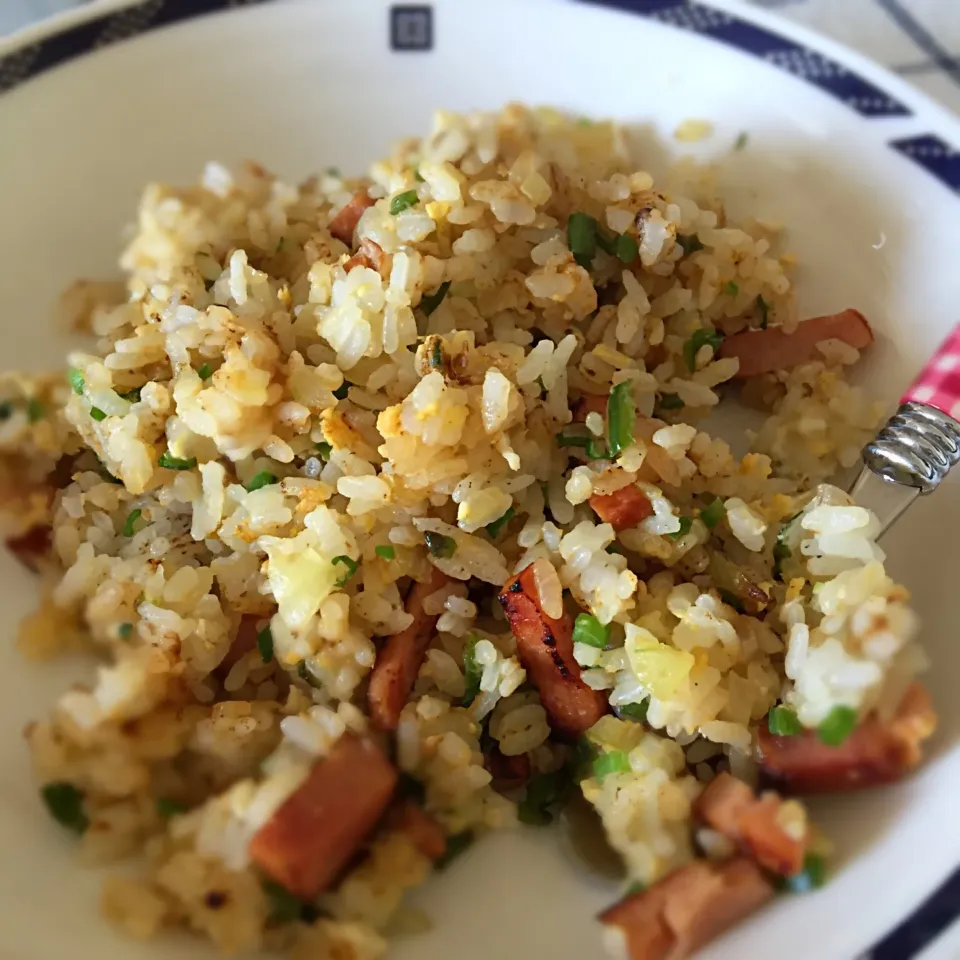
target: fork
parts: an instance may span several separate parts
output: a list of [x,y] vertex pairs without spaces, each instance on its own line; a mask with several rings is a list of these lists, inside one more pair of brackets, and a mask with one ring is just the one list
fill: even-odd
[[863,467],[850,492],[857,503],[873,511],[880,521],[882,536],[919,495],[926,495],[936,489],[953,465],[960,459],[960,326],[957,326],[902,397],[898,411],[862,451]]

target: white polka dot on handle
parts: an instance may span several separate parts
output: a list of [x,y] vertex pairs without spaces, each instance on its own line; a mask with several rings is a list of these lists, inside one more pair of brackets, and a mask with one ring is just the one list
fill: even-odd
[[917,387],[912,391],[910,399],[916,402],[927,402],[932,398],[935,392],[933,387],[923,385]]
[[960,363],[960,356],[953,354],[946,354],[936,359],[935,368],[940,371],[947,372],[954,370]]

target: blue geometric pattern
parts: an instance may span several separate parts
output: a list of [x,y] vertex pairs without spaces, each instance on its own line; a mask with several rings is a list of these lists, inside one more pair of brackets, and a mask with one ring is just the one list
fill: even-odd
[[890,145],[895,149],[921,166],[953,190],[960,191],[960,152],[935,135],[924,135],[892,141]]
[[787,38],[720,10],[688,0],[585,0],[587,2],[635,13],[657,21],[706,36],[757,57],[812,84],[866,117],[911,116],[911,110],[887,93],[834,61]]
[[956,920],[960,903],[960,870],[956,870],[928,899],[910,918],[902,923],[857,960],[906,960],[917,955]]
[[257,4],[267,0],[146,0],[119,12],[95,18],[20,49],[0,59],[0,94],[49,69],[91,51],[137,35],[151,29],[220,10]]

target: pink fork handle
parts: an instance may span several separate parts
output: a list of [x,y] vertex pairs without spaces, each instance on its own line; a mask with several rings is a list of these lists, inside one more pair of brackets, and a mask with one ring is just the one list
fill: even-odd
[[960,325],[958,325],[929,361],[902,398],[901,403],[914,402],[932,406],[956,420],[960,421]]

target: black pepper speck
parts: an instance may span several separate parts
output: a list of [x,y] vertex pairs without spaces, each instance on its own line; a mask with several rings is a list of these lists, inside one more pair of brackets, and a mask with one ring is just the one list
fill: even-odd
[[221,891],[214,890],[207,892],[204,898],[205,905],[212,910],[217,910],[226,905],[228,901],[228,897],[226,893]]

